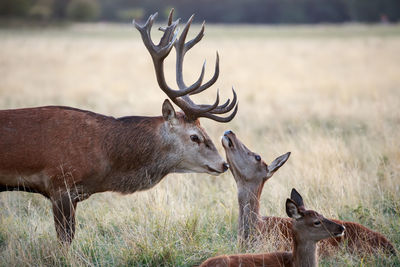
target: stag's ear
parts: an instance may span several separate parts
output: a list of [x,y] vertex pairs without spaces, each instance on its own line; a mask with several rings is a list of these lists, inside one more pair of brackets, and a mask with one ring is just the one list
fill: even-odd
[[275,159],[272,163],[267,166],[268,171],[267,176],[267,178],[270,178],[281,166],[285,164],[289,157],[291,153],[292,152],[287,152],[286,154],[282,155]]
[[299,208],[295,202],[290,199],[287,199],[286,202],[286,212],[289,217],[295,219],[299,219],[303,217],[303,213],[302,212]]
[[291,197],[290,195],[291,200],[292,200],[298,205],[296,206],[303,207],[304,207],[304,203],[302,197],[294,187],[291,192]]
[[171,124],[175,124],[177,121],[176,113],[172,105],[168,99],[167,99],[163,102],[162,109],[162,113],[164,120],[170,122]]

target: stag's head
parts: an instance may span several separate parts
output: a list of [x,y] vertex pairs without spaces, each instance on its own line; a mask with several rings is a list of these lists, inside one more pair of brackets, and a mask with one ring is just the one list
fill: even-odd
[[258,187],[271,177],[288,159],[291,153],[289,152],[277,158],[270,164],[266,164],[259,154],[251,151],[242,143],[232,131],[226,131],[223,136],[221,141],[225,151],[227,160],[230,166],[230,169],[237,183],[246,186]]
[[[164,139],[168,140],[173,143],[175,150],[180,159],[174,171],[181,172],[205,172],[216,175],[225,171],[228,169],[228,165],[219,154],[215,146],[200,124],[199,119],[201,117],[208,118],[220,122],[228,122],[232,120],[238,111],[236,92],[232,89],[233,93],[233,101],[228,100],[223,104],[219,105],[219,96],[218,92],[215,102],[211,105],[198,105],[193,102],[189,96],[200,93],[210,87],[217,81],[219,74],[219,57],[217,52],[215,70],[214,74],[210,80],[203,83],[205,68],[205,63],[204,63],[199,77],[196,82],[189,86],[186,85],[183,79],[183,60],[186,52],[201,40],[204,34],[204,22],[200,31],[192,40],[186,41],[186,39],[190,26],[193,20],[193,15],[189,19],[178,38],[178,28],[179,20],[173,21],[173,8],[170,13],[167,26],[158,28],[163,32],[161,39],[157,45],[152,41],[150,34],[151,28],[158,13],[152,14],[143,26],[134,23],[135,27],[139,30],[143,41],[152,58],[159,87],[164,91],[171,101],[181,108],[182,112],[176,112],[169,101],[165,99],[162,109],[164,121],[163,134]],[[173,47],[175,47],[176,53],[176,78],[178,89],[172,89],[167,85],[164,74],[164,60],[169,54]],[[229,116],[223,117],[219,115],[231,112]]]

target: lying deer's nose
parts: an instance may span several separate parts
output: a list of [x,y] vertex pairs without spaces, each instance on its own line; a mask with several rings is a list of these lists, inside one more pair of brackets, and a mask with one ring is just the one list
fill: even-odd
[[225,162],[224,164],[223,162],[223,170],[224,172],[228,170],[229,166],[229,164]]
[[224,132],[224,135],[233,134],[235,134],[230,130],[228,130]]
[[345,227],[342,225],[340,225],[340,229],[342,232],[345,231]]

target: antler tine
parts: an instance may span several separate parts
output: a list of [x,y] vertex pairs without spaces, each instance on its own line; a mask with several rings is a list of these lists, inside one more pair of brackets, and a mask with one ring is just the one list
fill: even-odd
[[164,32],[166,29],[166,27],[171,25],[172,23],[173,18],[174,8],[172,8],[169,14],[167,26],[161,26],[160,25],[159,30]]
[[[194,15],[192,15],[188,20],[179,38],[176,42],[174,46],[175,46],[176,54],[176,78],[178,86],[181,89],[185,88],[186,86],[183,79],[183,62],[185,54],[187,50],[185,48],[185,42],[187,35],[188,32],[194,17]],[[204,63],[202,67],[205,67]],[[200,83],[199,88],[201,85]]]
[[[230,103],[230,99],[226,99],[228,100],[223,104],[215,108],[224,108]],[[199,105],[197,106],[204,107],[208,107],[211,105]]]
[[[179,18],[173,23],[173,17],[174,9],[171,9],[168,19],[168,23],[166,27],[161,27],[158,29],[164,32],[164,33],[164,34],[161,39],[159,45],[165,45],[169,43],[171,44],[171,48],[172,50],[172,46],[176,43],[174,42],[170,42],[172,41],[170,40],[174,38],[177,39],[177,36],[178,30],[169,32],[168,37],[165,33],[170,29],[168,28],[174,25],[176,26],[172,28],[175,29],[180,21],[180,18]],[[171,35],[173,32],[174,34],[175,35],[171,38]]]
[[[140,32],[144,43],[147,49],[154,49],[155,45],[154,44],[150,38],[147,38],[145,40],[144,36],[147,37],[149,37],[149,33],[152,26],[152,23],[150,23],[150,19],[151,20],[153,16],[157,16],[157,13],[150,15],[149,17],[143,26],[140,26],[134,19],[132,22],[137,30]],[[150,28],[149,29],[149,30],[146,29]]]
[[186,51],[190,50],[190,49],[202,39],[204,35],[205,25],[205,21],[203,21],[200,32],[196,35],[196,37],[186,43]]
[[[202,68],[201,73],[198,79],[195,83],[188,87],[184,86],[180,86],[180,85],[179,81],[178,84],[178,86],[182,92],[186,92],[186,93],[179,96],[186,97],[187,97],[187,95],[196,90],[200,87],[204,77],[205,71],[205,66],[206,62],[204,62]],[[182,73],[179,75],[182,76]],[[181,78],[182,82],[183,83],[183,79],[182,80]],[[185,85],[183,84],[181,84],[181,85]]]
[[[185,109],[189,108],[188,110],[184,110],[187,115],[195,118],[204,117],[219,121],[230,121],[236,115],[237,109],[237,97],[235,92],[232,87],[233,93],[233,100],[232,102],[228,99],[225,103],[219,106],[215,105],[217,101],[212,105],[195,105],[188,95],[183,96],[182,100],[186,102]],[[188,32],[194,17],[193,14],[188,20],[179,38],[175,44],[175,48],[177,56],[177,83],[180,88],[184,88],[186,87],[184,82],[182,73],[183,69],[183,61],[185,53],[201,40],[204,35],[205,22],[203,22],[199,33],[192,40],[185,42]],[[219,55],[217,51],[216,56],[216,61],[214,75],[209,81],[202,85],[197,89],[188,94],[190,95],[197,94],[212,86],[217,81],[219,74]],[[219,117],[213,114],[222,114],[230,111],[236,106],[236,110],[228,117]],[[217,93],[217,100],[219,100],[219,93]]]
[[[178,86],[182,89],[186,88],[183,78],[183,63],[184,57],[187,51],[195,44],[200,41],[204,34],[204,22],[202,28],[195,38],[186,43],[185,43],[188,32],[194,18],[194,13],[188,20],[179,38],[175,44],[176,54],[177,54],[176,77]],[[200,106],[195,105],[191,99],[187,95],[182,97],[184,99],[190,104],[191,108],[195,109],[206,110],[215,105]],[[191,93],[197,91],[199,93],[207,88],[215,82],[211,82],[213,83],[208,82],[204,85],[199,85],[197,89],[192,91]],[[205,67],[205,62],[203,65],[202,74]],[[192,87],[196,84],[194,84],[189,87]],[[198,112],[194,111],[196,113]]]
[[[172,23],[173,18],[174,8],[172,8],[169,14],[168,21],[167,27],[168,25],[169,27]],[[166,27],[160,26],[159,29],[161,31],[165,31]]]
[[[185,110],[189,109],[192,114],[191,116],[195,118],[204,117],[212,119],[221,122],[228,122],[233,119],[237,112],[238,107],[237,100],[237,96],[235,91],[232,87],[233,99],[231,103],[229,98],[223,105],[217,106],[219,99],[219,89],[217,92],[217,99],[213,105],[194,105],[192,101],[190,105],[185,102],[183,110],[186,112]],[[230,116],[226,117],[220,117],[213,114],[223,114],[228,112],[232,110],[234,107],[235,109]]]
[[173,18],[174,10],[174,8],[172,8],[169,14],[168,21],[168,26],[170,26],[172,22]]
[[[186,52],[201,40],[204,35],[205,22],[203,22],[200,32],[192,39],[186,43],[186,38],[190,27],[194,18],[193,14],[187,21],[179,38],[177,36],[177,26],[180,20],[173,21],[173,17],[174,9],[172,9],[169,14],[167,26],[158,28],[164,32],[159,42],[156,46],[151,39],[150,32],[155,19],[158,13],[151,15],[143,26],[141,26],[134,22],[135,27],[139,30],[144,43],[149,52],[152,57],[158,83],[160,87],[168,96],[171,100],[183,110],[188,119],[194,120],[200,117],[205,117],[220,122],[229,122],[236,114],[238,109],[236,93],[232,87],[233,95],[232,103],[229,98],[225,103],[219,106],[219,90],[217,96],[213,105],[197,105],[190,99],[189,95],[200,93],[213,85],[219,77],[219,55],[217,51],[216,56],[215,70],[211,79],[202,85],[205,71],[205,62],[203,64],[199,78],[190,86],[186,86],[183,80],[183,62]],[[176,79],[179,90],[173,90],[166,84],[164,73],[164,60],[170,52],[173,46],[176,48]],[[215,114],[221,114],[229,112],[234,108],[234,110],[229,116],[225,117],[216,116]]]
[[158,15],[158,12],[155,13],[149,17],[148,21],[145,23],[149,26],[147,28],[146,26],[146,31],[150,34],[151,29],[154,22],[154,21]]
[[217,80],[219,76],[219,55],[217,51],[216,56],[216,61],[214,74],[212,78],[209,81],[202,85],[196,90],[190,93],[190,95],[198,94],[199,93],[212,86]]
[[[168,47],[168,55],[170,51],[175,43],[177,39],[178,34],[178,30],[176,28],[179,22],[179,19],[172,24],[168,26],[164,29],[164,33],[160,40],[159,44],[156,46],[161,47]],[[150,37],[150,32],[149,35]]]
[[[231,103],[229,104],[230,99],[228,99],[228,101],[222,105],[210,111],[210,113],[215,114],[222,114],[226,113],[230,111],[235,107],[237,100],[237,96],[235,90],[232,88],[233,95],[233,99]],[[228,107],[228,103],[229,105]]]
[[203,117],[208,118],[214,120],[218,122],[228,122],[232,120],[235,116],[237,112],[238,108],[238,104],[237,103],[234,110],[229,116],[225,117],[220,117],[210,113],[207,113],[203,114],[200,116],[198,117]]
[[184,97],[180,98],[182,99],[177,99],[178,104],[182,109],[185,113],[188,118],[194,119],[198,118],[202,114],[207,113],[218,107],[219,101],[219,91],[217,91],[217,96],[215,102],[211,105],[197,105],[192,102],[190,98],[188,98],[184,100]]
[[224,104],[223,104],[212,109],[210,109],[211,106],[209,105],[198,105],[203,108],[205,109],[209,107],[209,111],[207,111],[211,114],[223,114],[228,112],[232,110],[235,106],[237,101],[237,97],[236,93],[232,87],[233,95],[233,99],[231,103],[229,98]]
[[188,19],[187,23],[186,23],[184,28],[179,39],[175,45],[176,47],[179,46],[180,46],[180,51],[181,49],[182,54],[185,54],[187,50],[185,48],[185,42],[189,29],[194,18],[194,14],[193,13],[189,19]]
[[163,66],[164,60],[167,57],[177,40],[177,26],[180,20],[179,18],[174,22],[172,22],[172,16],[173,12],[170,13],[171,24],[161,30],[164,32],[158,45],[154,45],[150,35],[151,28],[156,17],[157,17],[157,13],[151,15],[143,26],[138,25],[134,20],[134,24],[141,34],[142,39],[152,58],[156,73],[157,80],[160,87],[169,97],[173,100],[178,97],[184,96],[193,91],[199,88],[201,84],[204,77],[205,68],[204,64],[199,78],[192,86],[182,89],[178,90],[174,90],[169,87],[166,83],[164,75],[164,70]]
[[177,32],[176,28],[179,22],[179,19],[164,29],[164,33],[161,39],[159,44],[156,46],[151,39],[150,32],[155,19],[159,13],[155,13],[150,15],[148,19],[145,24],[141,26],[134,21],[133,22],[134,26],[138,29],[141,34],[142,39],[146,47],[150,53],[153,58],[159,58],[161,59],[166,57],[169,53],[173,45],[176,41],[177,36]]

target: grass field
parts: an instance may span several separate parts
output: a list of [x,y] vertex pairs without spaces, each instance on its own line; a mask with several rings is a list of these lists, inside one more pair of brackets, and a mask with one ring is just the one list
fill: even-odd
[[[203,125],[223,154],[219,138],[225,130],[232,129],[245,144],[262,155],[266,163],[289,150],[292,158],[265,184],[260,213],[285,217],[284,203],[293,186],[302,194],[308,206],[329,217],[358,222],[384,234],[400,249],[400,25],[382,26],[366,26],[362,25],[277,27],[212,25],[206,27],[206,36],[186,57],[185,76],[188,83],[198,76],[203,60],[207,58],[206,78],[212,75],[216,49],[221,55],[221,75],[215,87],[195,99],[199,102],[212,102],[218,87],[223,98],[231,97],[230,86],[235,86],[239,99],[239,113],[230,124],[219,124],[213,121],[202,120]],[[235,183],[231,174],[227,173],[218,177],[201,174],[171,174],[153,189],[127,196],[111,193],[97,194],[78,205],[76,238],[68,251],[58,245],[49,201],[40,195],[14,192],[0,192],[0,266],[161,266],[193,266],[214,255],[243,252],[236,243],[238,209]],[[0,29],[0,109],[50,105],[66,105],[114,116],[139,115],[160,115],[164,94],[158,89],[150,57],[141,42],[138,32],[129,25],[73,25],[67,28],[25,29]],[[400,258],[375,257],[363,258],[343,253],[332,258],[320,261],[322,266],[400,266]],[[174,85],[174,55],[167,62],[168,84]],[[272,249],[266,244],[252,247],[248,252],[263,252]]]

